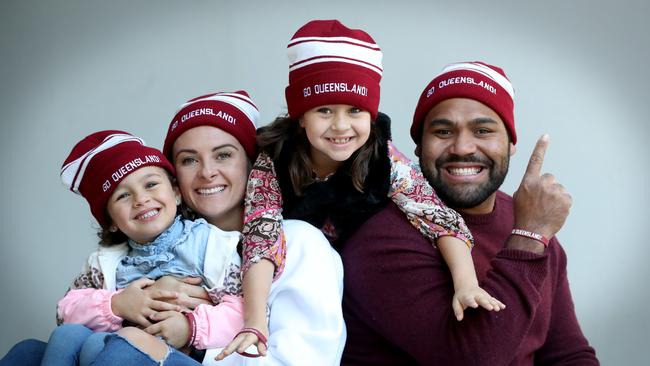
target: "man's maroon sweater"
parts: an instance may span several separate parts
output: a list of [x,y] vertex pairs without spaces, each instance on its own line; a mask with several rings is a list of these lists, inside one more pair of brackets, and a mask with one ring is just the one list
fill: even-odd
[[342,361],[345,365],[598,365],[594,350],[587,342],[577,321],[567,278],[565,252],[554,237],[543,255],[503,248],[514,226],[512,197],[498,191],[493,213],[485,215],[463,215],[475,239],[472,255],[480,284],[486,291],[506,304],[507,308],[500,312],[490,312],[483,309],[466,309],[464,321],[456,321],[452,309],[453,284],[450,272],[441,255],[406,219],[404,214],[392,203],[367,221],[345,245],[342,254],[344,265],[344,313],[349,334]]

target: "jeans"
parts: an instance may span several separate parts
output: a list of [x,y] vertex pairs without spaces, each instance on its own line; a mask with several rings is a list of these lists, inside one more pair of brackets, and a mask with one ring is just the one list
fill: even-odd
[[8,352],[0,361],[0,366],[39,366],[46,348],[47,344],[42,341],[34,339],[29,339],[18,342]]
[[188,356],[170,347],[169,352],[162,363],[156,361],[136,347],[124,338],[116,334],[111,334],[106,337],[104,349],[100,352],[92,366],[112,366],[116,365],[125,366],[165,365],[182,366],[200,366],[201,364]]
[[82,325],[78,324],[65,324],[56,328],[52,333],[48,342],[42,361],[42,365],[47,366],[57,366],[72,365],[89,366],[104,347],[104,338],[109,333],[101,332],[96,333]]

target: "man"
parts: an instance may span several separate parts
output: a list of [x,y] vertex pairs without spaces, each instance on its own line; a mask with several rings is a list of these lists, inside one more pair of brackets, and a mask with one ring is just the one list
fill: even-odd
[[454,292],[452,278],[441,255],[406,219],[393,203],[366,222],[349,241],[342,253],[345,271],[344,288],[344,312],[348,329],[348,337],[342,365],[539,365],[598,365],[595,353],[586,340],[577,321],[567,279],[565,252],[554,236],[564,224],[572,199],[552,175],[540,172],[549,137],[543,136],[537,143],[520,186],[513,198],[498,190],[507,173],[510,156],[515,153],[516,135],[513,110],[513,88],[501,68],[476,62],[451,64],[424,89],[415,111],[411,133],[424,175],[443,201],[460,212],[474,236],[475,246],[472,253],[480,285],[508,306],[501,312],[491,312],[481,309],[466,309],[463,321],[456,321],[450,302]]

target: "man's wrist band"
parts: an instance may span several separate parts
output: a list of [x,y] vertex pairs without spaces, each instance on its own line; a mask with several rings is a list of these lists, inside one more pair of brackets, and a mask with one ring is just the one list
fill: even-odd
[[550,240],[546,237],[540,234],[529,231],[528,230],[514,228],[510,234],[525,237],[536,240],[540,242],[546,247],[548,246]]

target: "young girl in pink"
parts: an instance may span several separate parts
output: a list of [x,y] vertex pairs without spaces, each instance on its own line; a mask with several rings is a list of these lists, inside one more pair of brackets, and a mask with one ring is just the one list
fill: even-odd
[[[456,317],[461,321],[465,307],[482,307],[488,310],[498,311],[506,307],[479,287],[470,254],[472,238],[461,216],[443,204],[423,177],[418,167],[395,149],[390,140],[390,119],[378,111],[381,78],[383,71],[381,50],[372,37],[362,30],[348,28],[336,20],[319,20],[309,22],[299,29],[288,44],[289,83],[285,91],[288,115],[280,117],[259,132],[257,141],[261,151],[249,179],[246,204],[243,257],[243,288],[246,301],[245,326],[268,334],[264,313],[266,295],[272,279],[282,275],[284,243],[280,222],[283,217],[304,220],[321,229],[335,249],[339,250],[358,227],[392,200],[416,227],[440,249],[451,270],[454,281],[455,293],[452,304]],[[222,358],[235,351],[240,352],[258,341],[255,333],[240,334],[217,358]],[[256,343],[261,354],[265,352],[264,344]]]
[[[173,363],[189,356],[176,349],[190,350],[223,347],[243,326],[241,288],[239,277],[240,259],[237,249],[240,237],[238,232],[225,232],[201,219],[187,220],[178,215],[177,207],[182,200],[174,178],[174,168],[158,150],[145,146],[141,139],[125,132],[108,130],[94,133],[77,143],[64,163],[61,172],[62,181],[70,190],[83,196],[88,202],[92,213],[101,227],[101,248],[89,257],[80,276],[76,278],[70,290],[59,303],[57,315],[59,322],[76,324],[59,327],[52,335],[43,359],[43,365],[74,364],[81,357],[82,364],[92,361],[103,345],[103,337],[91,336],[92,332],[113,332],[122,328],[123,322],[149,325],[143,330],[135,328],[129,330],[130,334],[140,332],[149,337],[157,336],[169,345],[166,361]],[[163,301],[154,301],[150,306],[150,313],[128,318],[130,303],[126,294],[140,291],[163,275],[200,278],[214,305],[200,305],[191,311]],[[173,299],[177,294],[163,290],[158,296],[159,300]]]

